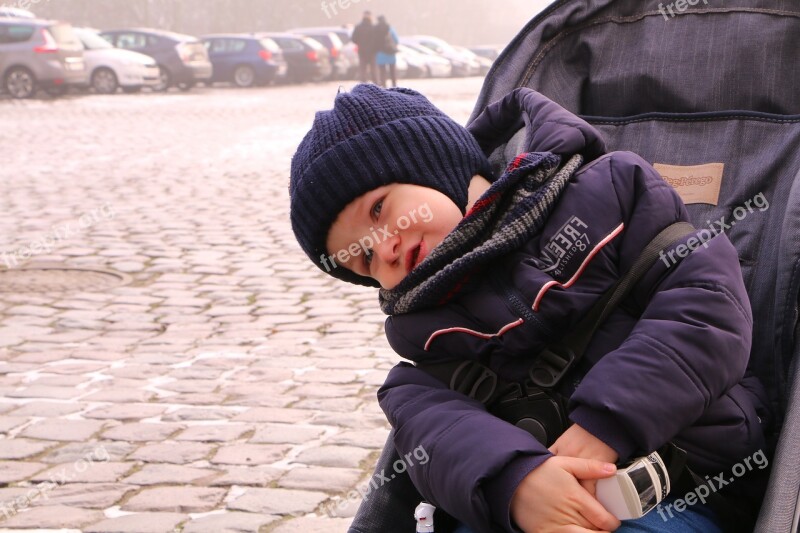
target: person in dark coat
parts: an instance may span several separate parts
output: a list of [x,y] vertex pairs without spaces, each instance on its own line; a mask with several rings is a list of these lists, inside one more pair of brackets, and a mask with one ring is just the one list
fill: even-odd
[[[665,227],[689,217],[681,198],[647,161],[630,152],[606,152],[600,135],[593,127],[533,90],[519,88],[489,107],[465,130],[414,90],[358,85],[350,92],[337,95],[333,110],[320,112],[292,159],[290,182],[291,226],[304,252],[323,272],[349,282],[378,288],[389,344],[402,356],[420,364],[452,360],[480,361],[508,381],[523,381],[536,353],[568,332],[633,263],[649,242]],[[594,498],[594,481],[614,474],[614,463],[650,453],[670,441],[687,451],[689,467],[707,479],[753,458],[760,468],[766,467],[763,426],[769,415],[761,383],[746,373],[752,337],[752,315],[735,248],[724,233],[701,229],[664,249],[665,257],[684,257],[679,262],[657,261],[634,288],[631,299],[642,310],[640,315],[621,305],[594,334],[581,365],[568,374],[558,392],[569,400],[570,427],[548,448],[526,431],[491,415],[481,402],[471,399],[414,365],[402,362],[392,369],[378,393],[379,402],[395,430],[394,444],[401,458],[422,447],[430,460],[407,469],[412,482],[425,499],[448,512],[472,531],[615,530],[621,523]],[[671,513],[670,531],[719,531],[722,518],[704,500]],[[626,523],[617,531],[664,530],[661,514],[654,512]],[[745,495],[754,488],[743,479],[720,492]]]
[[372,81],[377,84],[381,83],[377,65],[376,58],[379,48],[378,36],[371,11],[365,11],[361,22],[354,28],[351,40],[358,46],[359,68],[359,78],[361,82]]

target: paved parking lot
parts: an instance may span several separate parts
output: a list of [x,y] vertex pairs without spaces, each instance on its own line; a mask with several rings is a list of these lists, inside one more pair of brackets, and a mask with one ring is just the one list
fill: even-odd
[[[217,88],[184,93],[70,97],[19,102],[0,99],[0,448],[0,530],[115,532],[345,532],[358,501],[338,506],[348,492],[368,477],[388,430],[374,396],[387,371],[398,359],[382,339],[382,318],[374,291],[342,284],[321,274],[298,250],[288,222],[288,174],[291,154],[311,123],[315,109],[330,108],[339,83],[244,90]],[[482,79],[409,81],[463,124],[471,110]]]

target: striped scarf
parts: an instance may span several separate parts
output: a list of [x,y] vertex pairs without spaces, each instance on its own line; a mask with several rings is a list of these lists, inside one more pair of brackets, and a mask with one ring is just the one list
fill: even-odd
[[459,292],[473,273],[493,260],[518,249],[542,230],[549,215],[569,180],[582,164],[582,156],[574,155],[565,165],[559,166],[562,158],[551,153],[530,152],[521,154],[510,164],[503,175],[491,185],[451,233],[415,268],[392,290],[380,289],[379,296],[381,308],[388,315],[403,314],[443,304]]

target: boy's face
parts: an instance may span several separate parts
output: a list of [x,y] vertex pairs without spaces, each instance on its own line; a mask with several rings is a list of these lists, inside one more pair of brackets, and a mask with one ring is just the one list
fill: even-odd
[[410,184],[392,184],[372,190],[355,199],[343,209],[331,227],[327,240],[328,256],[320,260],[326,268],[346,268],[357,274],[377,280],[384,289],[393,289],[417,265],[453,230],[463,217],[458,207],[449,197],[434,189]]

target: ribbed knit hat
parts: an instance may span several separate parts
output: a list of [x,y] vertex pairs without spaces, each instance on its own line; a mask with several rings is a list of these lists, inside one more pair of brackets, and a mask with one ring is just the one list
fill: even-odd
[[379,187],[395,183],[413,184],[432,188],[448,196],[464,214],[468,200],[468,188],[471,178],[478,173],[491,180],[491,166],[473,136],[464,128],[448,117],[421,94],[408,88],[383,89],[373,84],[358,84],[351,91],[338,94],[332,110],[317,112],[312,128],[305,136],[292,159],[289,190],[292,228],[303,250],[320,269],[342,280],[368,286],[380,286],[375,280],[358,275],[340,266],[330,269],[324,267],[320,256],[330,254],[326,247],[328,232],[339,214],[348,204],[360,196]]

